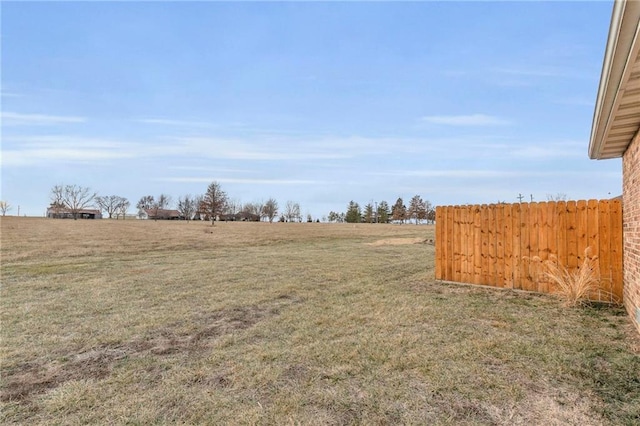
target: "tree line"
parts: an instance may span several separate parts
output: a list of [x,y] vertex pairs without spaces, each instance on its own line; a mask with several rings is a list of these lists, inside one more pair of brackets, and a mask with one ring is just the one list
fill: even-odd
[[[135,205],[138,217],[146,217],[156,219],[162,217],[162,213],[174,207],[178,212],[181,219],[188,220],[205,220],[213,222],[238,217],[254,219],[271,222],[275,220],[286,222],[302,221],[300,204],[288,200],[281,212],[278,203],[273,197],[264,202],[242,203],[235,199],[230,198],[218,182],[213,181],[207,187],[203,194],[195,195],[188,194],[179,197],[176,203],[172,203],[172,198],[166,194],[142,196]],[[62,212],[71,214],[75,220],[87,209],[96,208],[107,214],[108,218],[123,219],[127,216],[131,203],[127,198],[117,195],[100,196],[89,188],[78,185],[56,185],[51,189],[49,210],[54,216],[61,217]]]
[[341,223],[341,222],[354,223],[388,223],[395,222],[404,223],[412,220],[417,224],[423,222],[434,223],[435,219],[435,207],[427,200],[423,200],[419,194],[411,198],[408,208],[401,196],[396,201],[391,207],[386,201],[366,204],[363,209],[358,202],[351,200],[348,205],[346,212],[337,212],[331,211],[326,219],[330,222]]
[[[162,214],[175,207],[180,219],[209,221],[213,224],[219,220],[244,220],[292,222],[303,222],[300,204],[289,200],[281,210],[276,199],[270,198],[266,201],[243,203],[230,197],[218,182],[212,181],[203,194],[195,195],[188,194],[179,197],[176,203],[172,203],[172,198],[166,194],[142,196],[135,205],[138,218],[163,219]],[[416,224],[423,222],[431,223],[435,222],[435,209],[431,202],[423,199],[420,195],[414,195],[407,206],[400,196],[392,206],[384,200],[376,203],[371,202],[362,207],[355,201],[350,201],[345,212],[331,212],[322,220],[337,223],[403,223],[412,221]],[[107,214],[108,218],[125,219],[132,204],[127,198],[117,195],[100,196],[89,188],[78,185],[56,185],[51,189],[49,210],[56,217],[61,212],[70,213],[75,220],[84,211],[93,207]],[[313,222],[311,215],[307,213],[306,222]]]

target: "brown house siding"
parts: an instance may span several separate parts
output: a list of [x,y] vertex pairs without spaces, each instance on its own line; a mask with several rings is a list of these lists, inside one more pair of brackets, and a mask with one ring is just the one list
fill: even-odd
[[623,259],[624,269],[624,303],[636,326],[640,332],[640,210],[640,132],[638,132],[623,156],[623,205],[624,255]]

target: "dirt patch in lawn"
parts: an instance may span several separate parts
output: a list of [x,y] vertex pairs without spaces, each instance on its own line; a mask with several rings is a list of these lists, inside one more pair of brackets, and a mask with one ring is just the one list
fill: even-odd
[[366,243],[367,245],[372,246],[398,245],[424,244],[434,244],[434,239],[426,239],[421,237],[419,238],[394,238],[384,239],[378,240],[372,243]]
[[151,356],[164,356],[183,353],[194,353],[205,350],[214,341],[222,336],[248,329],[264,319],[278,315],[282,307],[300,301],[296,298],[279,298],[263,304],[225,309],[197,315],[191,322],[197,325],[188,331],[184,331],[184,323],[173,323],[151,331],[141,338],[117,345],[105,345],[78,353],[61,353],[56,357],[56,361],[47,360],[27,362],[3,371],[3,388],[0,394],[0,402],[18,401],[28,403],[31,397],[57,387],[71,380],[102,379],[111,374],[118,361],[128,358]]

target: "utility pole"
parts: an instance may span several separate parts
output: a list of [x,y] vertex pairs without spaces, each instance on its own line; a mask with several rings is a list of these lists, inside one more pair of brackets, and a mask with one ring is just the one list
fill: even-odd
[[18,205],[17,214],[18,218],[20,215],[20,205]]
[[534,198],[532,194],[530,194],[530,199],[532,203],[534,200]]
[[520,192],[518,196],[517,198],[518,198],[520,203],[522,203],[522,201],[524,197]]

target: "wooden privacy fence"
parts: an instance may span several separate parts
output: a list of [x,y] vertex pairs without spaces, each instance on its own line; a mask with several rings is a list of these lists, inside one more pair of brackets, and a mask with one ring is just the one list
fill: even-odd
[[542,292],[552,292],[553,288],[541,272],[544,260],[555,259],[571,271],[576,269],[584,262],[587,246],[590,257],[597,256],[600,278],[600,290],[591,294],[590,299],[613,302],[621,302],[623,297],[622,256],[622,206],[619,200],[585,200],[579,201],[456,206],[442,206],[436,208],[436,279],[458,282]]

